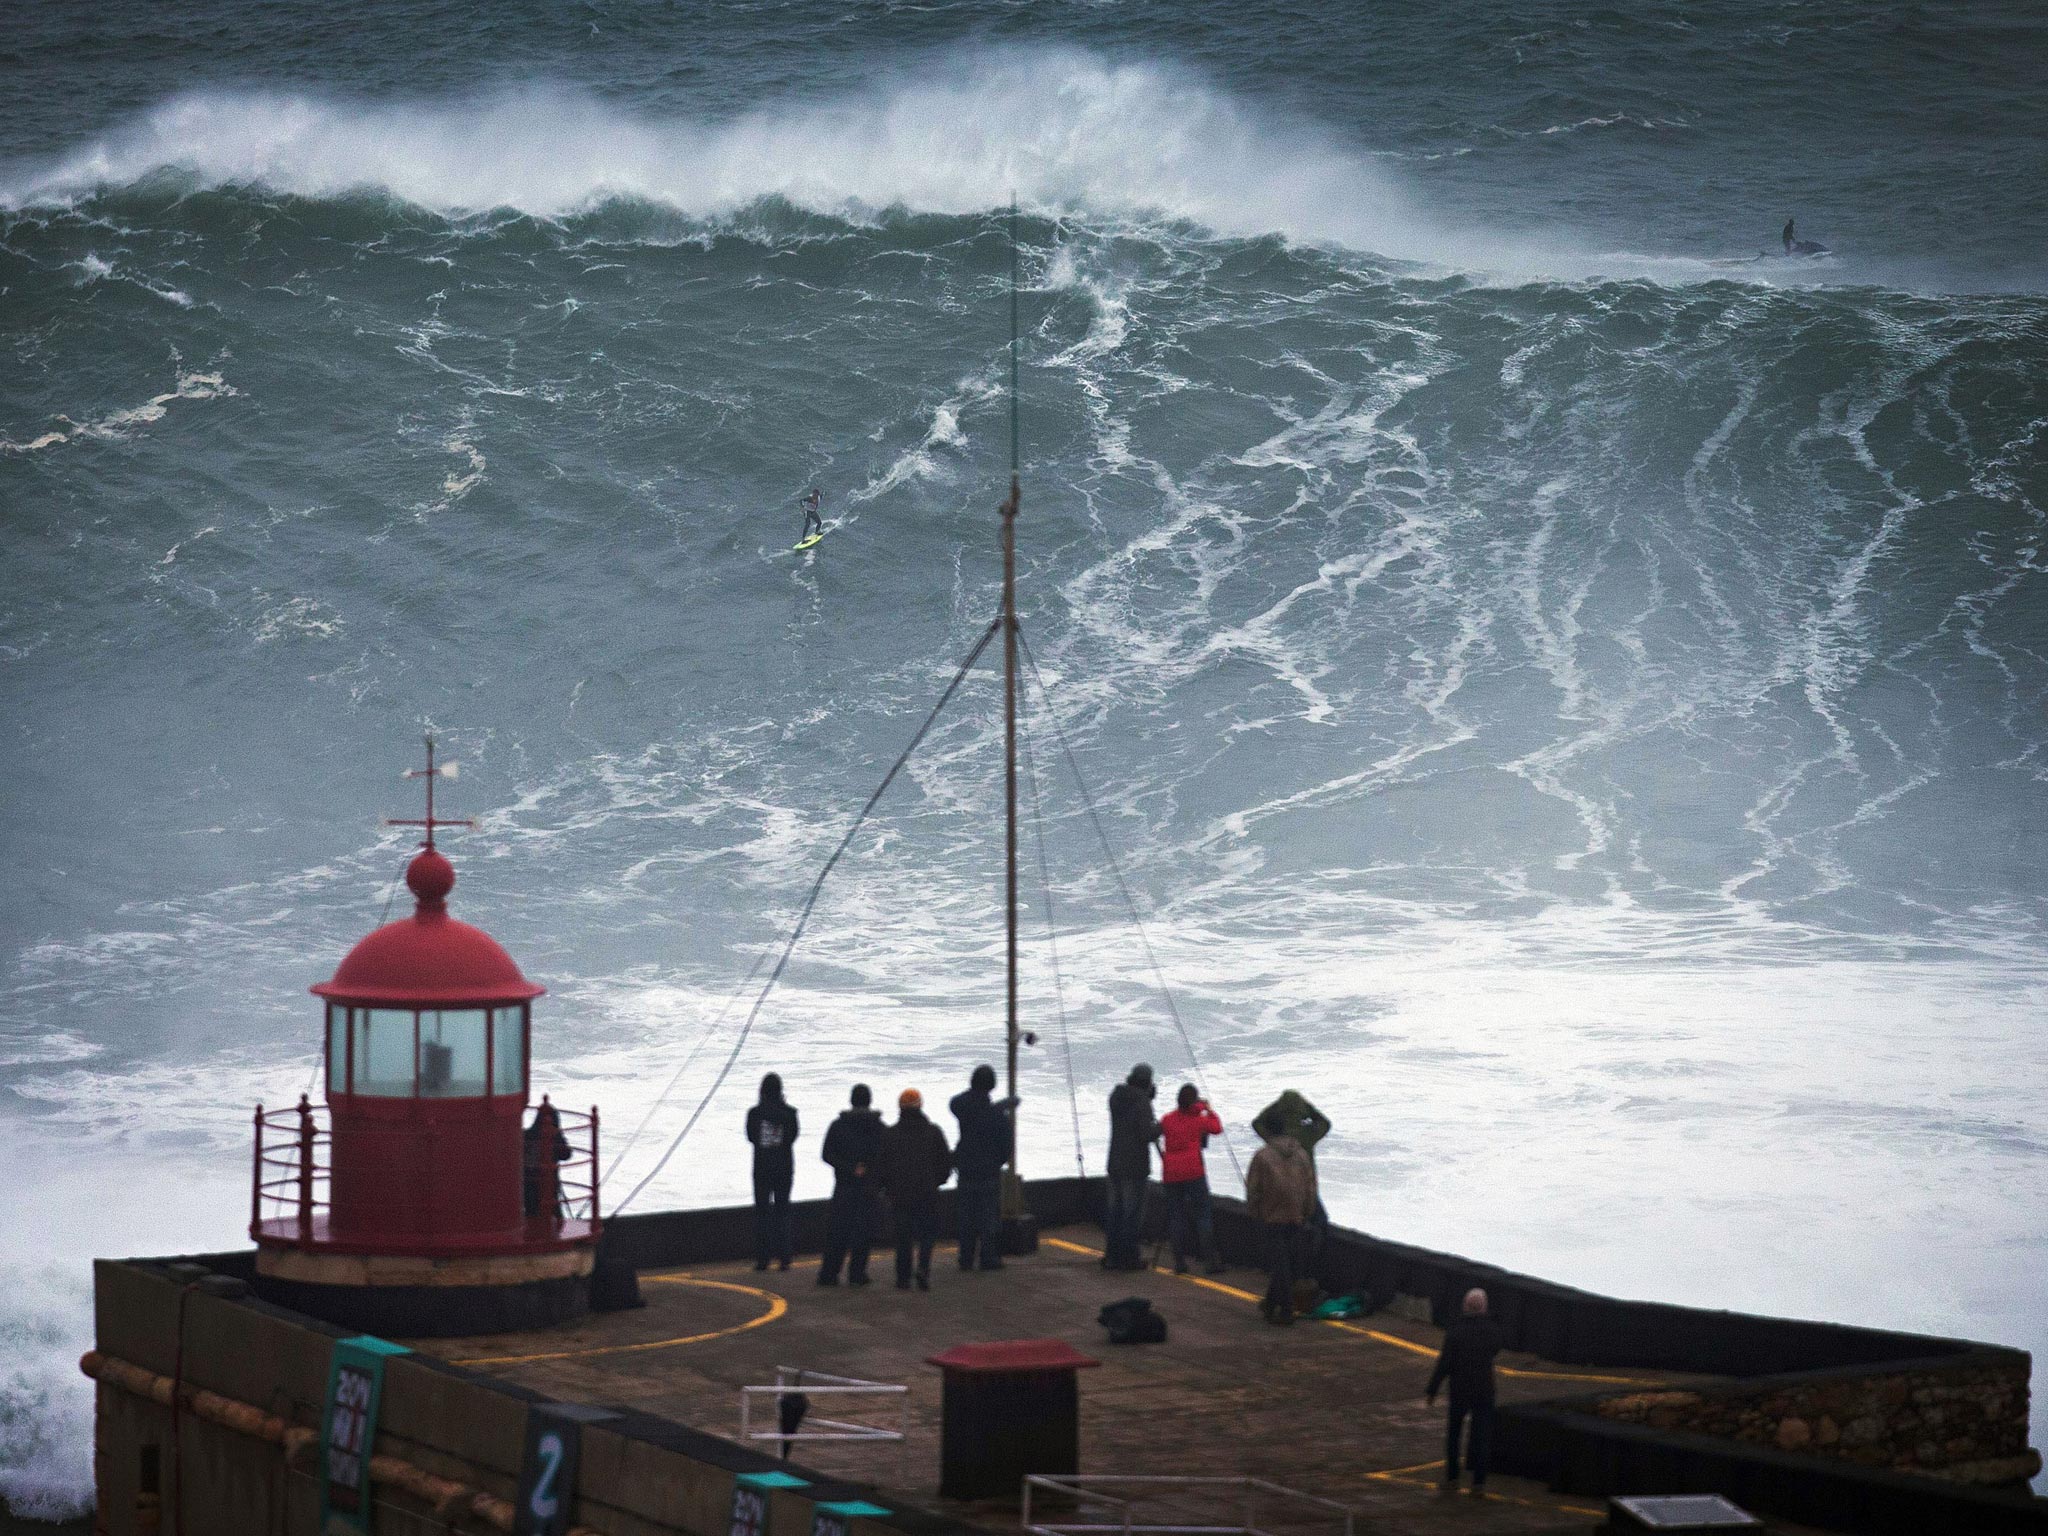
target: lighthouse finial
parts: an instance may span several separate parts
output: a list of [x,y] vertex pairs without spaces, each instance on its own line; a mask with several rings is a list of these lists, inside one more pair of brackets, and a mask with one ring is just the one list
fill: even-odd
[[422,778],[426,780],[426,813],[424,818],[387,818],[385,824],[393,826],[419,826],[425,828],[424,849],[434,850],[434,828],[444,826],[474,827],[473,819],[466,818],[436,818],[434,811],[435,782],[437,778],[454,778],[458,776],[458,764],[452,761],[436,766],[434,737],[428,733],[425,737],[426,765],[423,769],[407,769],[404,776],[409,779]]

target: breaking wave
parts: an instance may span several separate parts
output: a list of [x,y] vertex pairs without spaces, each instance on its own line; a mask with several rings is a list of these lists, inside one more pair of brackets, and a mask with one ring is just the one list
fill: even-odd
[[455,100],[378,103],[303,92],[204,89],[182,93],[53,160],[0,173],[0,202],[13,207],[68,200],[171,176],[201,187],[247,186],[318,199],[374,191],[450,215],[504,208],[550,219],[619,199],[642,200],[714,220],[775,197],[812,212],[858,220],[888,209],[956,215],[998,207],[1012,194],[1040,214],[1183,221],[1229,236],[1279,235],[1425,260],[1445,251],[1443,232],[1419,212],[1396,179],[1327,129],[1253,106],[1184,69],[1162,64],[1116,64],[1075,50],[1041,49],[975,55],[830,100],[776,103],[721,122],[621,108],[572,87],[533,86]]

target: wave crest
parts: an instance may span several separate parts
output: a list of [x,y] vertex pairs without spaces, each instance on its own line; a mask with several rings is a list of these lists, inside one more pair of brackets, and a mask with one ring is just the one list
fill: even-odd
[[254,186],[317,199],[375,191],[448,215],[503,208],[552,219],[618,199],[641,199],[714,220],[775,197],[817,213],[860,219],[884,209],[958,215],[1000,207],[1012,193],[1036,213],[1188,222],[1227,236],[1277,235],[1426,258],[1433,243],[1399,186],[1363,153],[1323,128],[1256,109],[1190,72],[1156,64],[1119,64],[1067,49],[1022,51],[955,57],[836,99],[783,101],[724,122],[625,110],[579,90],[544,84],[448,102],[373,103],[308,93],[209,89],[182,93],[52,161],[0,171],[0,203],[11,206],[71,200],[173,174],[203,186]]

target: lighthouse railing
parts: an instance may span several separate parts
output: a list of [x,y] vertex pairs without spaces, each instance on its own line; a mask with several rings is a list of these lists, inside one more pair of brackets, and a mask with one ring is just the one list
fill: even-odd
[[332,1134],[324,1106],[313,1106],[305,1095],[291,1109],[266,1111],[259,1104],[255,1112],[255,1137],[251,1219],[252,1237],[264,1229],[274,1233],[281,1224],[303,1240],[312,1238],[318,1219],[325,1215],[329,1204]]
[[559,1217],[566,1220],[588,1222],[593,1232],[600,1226],[599,1157],[599,1118],[595,1105],[588,1113],[556,1107],[543,1098],[557,1118],[560,1134],[569,1154],[559,1162],[556,1178]]

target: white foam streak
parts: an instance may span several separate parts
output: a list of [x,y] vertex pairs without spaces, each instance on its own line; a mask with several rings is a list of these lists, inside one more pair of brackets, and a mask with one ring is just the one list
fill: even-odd
[[1249,106],[1188,72],[1153,64],[1114,64],[1080,51],[1038,49],[956,56],[835,99],[779,101],[727,121],[624,111],[579,91],[541,86],[456,101],[370,103],[308,93],[208,89],[183,93],[53,161],[0,170],[0,205],[64,201],[171,172],[207,186],[251,186],[322,199],[373,189],[448,214],[507,208],[545,217],[571,216],[612,198],[642,199],[712,220],[776,196],[818,213],[859,217],[888,209],[959,215],[998,206],[1014,190],[1023,205],[1044,212],[1187,221],[1226,235],[1278,234],[1421,258],[1431,252],[1423,223],[1385,172],[1328,131]]

